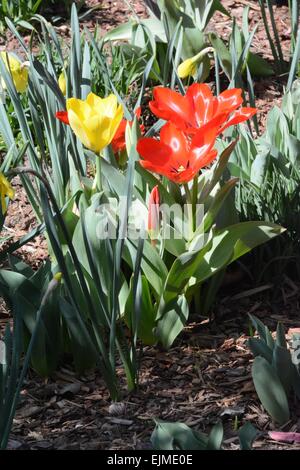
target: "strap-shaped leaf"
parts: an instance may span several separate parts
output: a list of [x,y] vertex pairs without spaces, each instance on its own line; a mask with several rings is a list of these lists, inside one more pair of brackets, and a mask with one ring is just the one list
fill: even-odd
[[273,367],[262,357],[257,356],[254,360],[252,371],[252,375],[255,388],[259,398],[263,406],[273,419],[281,425],[285,424],[289,419],[290,414],[289,411],[289,407],[286,394],[282,384]]

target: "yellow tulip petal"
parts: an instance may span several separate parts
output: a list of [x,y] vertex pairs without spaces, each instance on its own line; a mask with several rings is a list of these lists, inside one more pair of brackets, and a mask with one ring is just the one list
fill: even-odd
[[93,115],[93,111],[90,105],[85,101],[75,98],[69,98],[71,99],[67,99],[66,105],[67,109],[68,112],[72,110],[77,115],[80,120],[84,120],[89,118]]
[[90,140],[85,127],[77,114],[72,109],[68,109],[68,116],[70,125],[73,131],[78,138],[82,143],[85,146],[90,149],[95,151]]
[[86,102],[90,105],[92,109],[99,107],[102,109],[103,103],[103,99],[100,97],[91,92],[87,95]]
[[122,105],[119,105],[115,114],[111,122],[110,131],[110,139],[109,143],[111,142],[120,124],[124,114]]
[[116,95],[110,94],[109,96],[103,99],[103,106],[105,111],[105,115],[109,117],[114,118],[115,114],[116,113],[118,104]]
[[70,125],[76,135],[85,146],[96,153],[98,153],[111,142],[118,128],[123,116],[123,110],[121,105],[118,106],[117,97],[112,94],[103,99],[90,92],[85,101],[74,98],[67,100],[67,108]]

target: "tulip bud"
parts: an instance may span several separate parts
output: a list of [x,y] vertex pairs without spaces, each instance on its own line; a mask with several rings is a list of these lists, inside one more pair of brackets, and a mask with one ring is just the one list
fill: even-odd
[[6,213],[7,208],[6,203],[6,196],[8,196],[11,201],[14,197],[14,191],[11,185],[4,175],[0,171],[0,197],[2,216]]
[[41,301],[41,307],[43,307],[46,303],[51,293],[57,288],[60,283],[62,278],[62,274],[61,272],[57,272],[49,283],[45,293]]
[[160,223],[160,204],[158,186],[156,185],[152,190],[150,194],[148,210],[148,232],[154,246],[156,243],[156,241],[159,235]]
[[187,76],[192,76],[196,75],[197,70],[197,66],[201,63],[206,55],[214,50],[212,47],[207,47],[194,56],[185,60],[185,61],[180,64],[177,70],[178,76],[183,79],[189,77]]
[[61,272],[57,272],[53,277],[57,282],[61,282],[62,277],[62,273]]
[[178,76],[183,79],[189,76],[193,76],[196,74],[197,70],[196,64],[193,58],[189,58],[180,64],[178,68]]
[[61,73],[58,80],[59,87],[61,91],[64,96],[66,95],[66,81],[65,74],[66,73],[62,72]]
[[[28,62],[23,63],[17,58],[15,56],[4,51],[0,53],[3,61],[7,69],[11,74],[17,92],[21,93],[25,92],[28,84],[28,67],[27,69]],[[6,89],[6,84],[2,78],[1,83],[3,89]]]

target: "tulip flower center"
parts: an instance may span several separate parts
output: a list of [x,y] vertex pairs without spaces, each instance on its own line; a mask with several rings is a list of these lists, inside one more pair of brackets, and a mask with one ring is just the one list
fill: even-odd
[[178,173],[180,173],[184,171],[185,171],[186,168],[182,165],[180,166],[179,167],[177,170]]
[[185,171],[189,168],[189,162],[188,160],[186,166],[182,165],[182,164],[179,166],[177,167],[179,168],[173,167],[171,170],[172,173],[179,174]]

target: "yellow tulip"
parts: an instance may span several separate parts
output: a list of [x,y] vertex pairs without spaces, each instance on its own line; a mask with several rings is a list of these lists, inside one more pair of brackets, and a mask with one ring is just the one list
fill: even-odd
[[66,73],[62,72],[59,77],[58,81],[59,87],[61,91],[64,96],[66,95],[66,81],[65,74]]
[[[28,83],[28,71],[27,66],[14,56],[10,54],[8,54],[4,51],[1,52],[1,57],[6,67],[11,73],[14,84],[17,92],[22,93],[26,90]],[[3,88],[6,89],[6,86],[2,78],[1,83]]]
[[14,191],[12,187],[9,182],[4,175],[0,171],[0,190],[1,208],[3,216],[5,214],[7,209],[6,202],[6,196],[7,196],[12,200],[14,197]]
[[202,61],[206,55],[214,50],[212,47],[207,47],[191,58],[186,59],[186,60],[179,65],[177,71],[179,77],[183,79],[189,77],[187,76],[192,76],[196,75],[197,69],[197,67]]
[[103,99],[90,92],[85,100],[71,98],[67,100],[67,109],[69,122],[72,129],[75,134],[83,144],[86,147],[94,152],[99,154],[103,148],[110,144],[118,128],[123,116],[123,110],[121,105],[118,105],[116,96],[112,94]]

